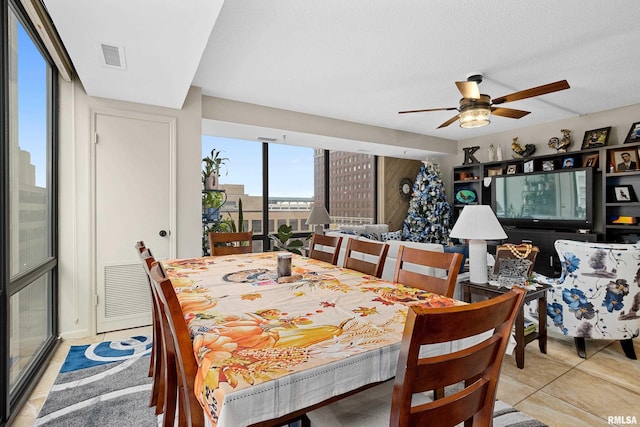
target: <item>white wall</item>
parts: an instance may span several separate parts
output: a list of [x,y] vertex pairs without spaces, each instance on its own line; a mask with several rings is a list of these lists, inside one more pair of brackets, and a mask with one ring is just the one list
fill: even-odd
[[[177,229],[174,234],[176,240],[178,258],[199,256],[201,252],[201,213],[200,209],[201,197],[201,94],[199,88],[191,88],[181,110],[143,105],[88,96],[79,82],[70,83],[60,80],[60,99],[59,206],[59,309],[60,335],[66,338],[92,336],[95,331],[95,308],[93,301],[95,290],[95,275],[92,270],[93,254],[93,238],[91,230],[91,124],[91,112],[95,109],[113,109],[175,117],[177,121]],[[154,188],[150,182],[150,192]]]

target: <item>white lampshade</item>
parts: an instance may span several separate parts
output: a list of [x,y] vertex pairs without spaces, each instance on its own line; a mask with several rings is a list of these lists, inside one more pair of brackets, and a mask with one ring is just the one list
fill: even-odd
[[453,228],[450,233],[450,236],[455,238],[470,239],[493,240],[508,238],[506,234],[490,206],[486,205],[467,205],[462,210]]
[[490,206],[486,205],[469,205],[464,207],[453,228],[450,233],[450,237],[469,240],[469,259],[470,281],[473,283],[486,283],[488,278],[486,257],[487,259],[487,247],[486,240],[495,240],[508,238]]
[[321,232],[324,227],[324,224],[331,224],[331,219],[329,214],[324,206],[314,206],[311,210],[308,218],[305,225],[316,225],[315,233]]

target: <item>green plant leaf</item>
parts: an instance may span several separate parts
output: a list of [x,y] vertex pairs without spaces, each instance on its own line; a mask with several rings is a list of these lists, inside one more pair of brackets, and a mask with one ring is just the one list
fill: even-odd
[[274,250],[283,250],[302,255],[302,253],[300,250],[304,245],[303,241],[299,239],[290,240],[291,236],[294,235],[292,231],[293,227],[289,225],[283,224],[278,228],[278,232],[275,234],[269,234],[268,236],[273,242]]
[[304,244],[301,240],[297,239],[290,241],[288,245],[290,248],[295,247],[302,247]]
[[244,222],[243,211],[242,200],[243,199],[239,198],[238,205],[238,231],[240,232],[244,232]]

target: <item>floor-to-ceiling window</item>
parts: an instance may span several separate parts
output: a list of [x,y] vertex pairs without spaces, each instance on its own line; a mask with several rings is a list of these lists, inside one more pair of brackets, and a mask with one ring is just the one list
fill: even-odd
[[2,369],[0,373],[0,395],[9,396],[0,403],[3,423],[7,421],[17,408],[20,401],[30,389],[48,353],[53,347],[57,333],[56,304],[57,298],[56,275],[57,256],[56,237],[56,152],[55,148],[57,75],[52,63],[20,5],[11,1],[3,1],[2,6],[2,81],[1,100],[3,108],[3,130],[0,136],[0,163],[2,174],[0,182],[0,250],[2,257],[0,264],[0,314],[2,358]]
[[269,144],[269,160],[268,164],[269,176],[268,198],[269,202],[270,233],[277,232],[278,228],[284,224],[292,227],[292,232],[309,234],[310,226],[306,224],[314,194],[314,170],[313,166],[314,152],[313,148],[280,144]]
[[[235,139],[203,136],[202,142],[203,152],[203,157],[210,156],[213,149],[220,160],[219,176],[216,183],[214,191],[203,190],[203,254],[208,252],[206,233],[210,231],[253,231],[254,235],[261,235],[265,230],[263,223],[263,178],[262,143],[257,141],[243,141]],[[262,251],[262,241],[256,239],[253,250],[257,252]],[[242,206],[242,221],[240,221],[240,206]]]
[[224,201],[219,213],[214,213],[215,222],[205,225],[204,230],[216,230],[221,226],[227,229],[230,221],[237,229],[239,222],[239,205],[242,201],[243,225],[245,231],[251,230],[254,234],[254,251],[262,251],[269,243],[267,236],[284,224],[291,226],[295,236],[307,236],[312,230],[306,222],[313,204],[328,207],[333,224],[370,224],[376,222],[376,174],[375,169],[376,157],[368,154],[324,150],[275,142],[262,142],[207,136],[202,138],[203,156],[209,156],[214,148],[225,161],[219,179],[219,191],[203,191],[203,218],[208,221],[205,207]]

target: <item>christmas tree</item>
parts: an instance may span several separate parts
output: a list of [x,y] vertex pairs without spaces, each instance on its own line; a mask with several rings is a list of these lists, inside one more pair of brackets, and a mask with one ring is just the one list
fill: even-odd
[[413,186],[413,192],[409,207],[408,214],[403,224],[403,239],[411,241],[446,244],[449,238],[451,215],[451,206],[446,200],[444,186],[438,165],[426,160],[421,167]]

